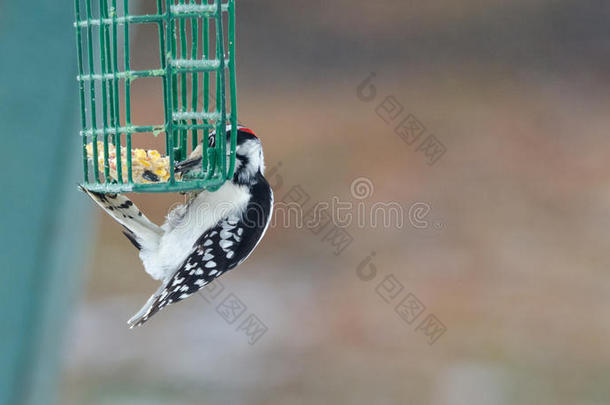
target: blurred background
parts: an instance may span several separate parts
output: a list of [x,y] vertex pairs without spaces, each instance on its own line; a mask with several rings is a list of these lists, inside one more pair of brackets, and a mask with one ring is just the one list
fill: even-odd
[[[249,260],[206,292],[160,312],[145,327],[130,331],[125,323],[158,286],[144,271],[136,251],[121,234],[122,229],[78,191],[77,91],[71,4],[43,5],[25,12],[22,5],[0,2],[0,43],[13,55],[0,61],[3,75],[0,121],[5,148],[17,142],[24,152],[6,158],[3,182],[11,195],[3,204],[3,316],[6,320],[3,388],[32,403],[91,404],[433,404],[437,405],[522,404],[606,404],[610,402],[610,253],[608,249],[610,192],[609,106],[610,102],[610,3],[599,1],[537,0],[384,1],[346,0],[295,2],[242,0],[238,2],[238,72],[239,118],[261,137],[276,201],[298,201],[306,212],[318,202],[351,203],[353,216],[390,204],[403,215],[403,222],[353,221],[347,228],[331,223],[323,229],[306,229],[278,218]],[[148,121],[163,121],[160,86],[136,81],[134,115]],[[178,195],[133,195],[134,202],[153,220],[161,223],[170,205],[185,199]],[[133,33],[132,52],[141,65],[156,63],[158,56],[156,32],[143,28]],[[66,147],[49,146],[23,170],[23,155],[34,142],[51,142],[61,136]],[[240,316],[228,316],[222,305],[240,302]],[[154,1],[133,2],[144,13],[153,12]],[[29,85],[34,73],[44,75],[36,86]]]

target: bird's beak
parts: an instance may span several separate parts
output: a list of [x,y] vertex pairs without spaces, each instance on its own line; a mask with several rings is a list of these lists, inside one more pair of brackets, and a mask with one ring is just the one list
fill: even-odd
[[194,157],[196,158],[192,158],[179,162],[175,163],[174,170],[175,174],[183,174],[192,170],[199,166],[200,168],[202,161],[202,157]]

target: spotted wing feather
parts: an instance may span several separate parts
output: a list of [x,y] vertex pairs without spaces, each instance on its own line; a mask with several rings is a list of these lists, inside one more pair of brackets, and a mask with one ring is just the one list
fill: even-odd
[[255,248],[264,235],[269,224],[273,207],[273,193],[267,182],[259,171],[257,180],[250,189],[252,197],[242,216],[231,216],[223,219],[213,227],[205,231],[194,245],[189,255],[174,274],[167,280],[162,285],[138,313],[128,321],[129,327],[139,326],[145,323],[153,315],[166,306],[184,299],[190,296],[221,275],[243,262]]
[[138,314],[137,314],[128,322],[131,327],[142,325],[152,316],[167,305],[180,301],[187,298],[224,273],[241,263],[251,252],[262,235],[264,228],[247,226],[237,217],[230,217],[223,220],[203,234],[195,244],[191,253],[174,274],[151,298]]

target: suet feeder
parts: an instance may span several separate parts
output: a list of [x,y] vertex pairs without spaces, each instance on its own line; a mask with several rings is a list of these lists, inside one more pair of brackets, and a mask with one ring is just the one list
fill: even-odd
[[[237,122],[235,73],[235,0],[156,0],[156,14],[138,15],[130,13],[129,0],[122,0],[117,8],[117,0],[75,0],[77,56],[82,131],[83,186],[89,190],[104,193],[143,192],[175,192],[199,189],[215,189],[233,175],[235,164],[235,146]],[[164,114],[160,122],[137,126],[132,123],[132,85],[135,80],[146,80],[151,78],[161,78],[163,91],[158,97],[162,98]],[[158,30],[158,37],[149,39],[158,44],[160,67],[146,70],[131,69],[130,33],[134,24],[153,24]],[[166,170],[160,179],[153,171],[142,176],[137,171],[139,153],[148,153],[137,147],[142,137],[163,137],[166,149],[152,158],[161,160]],[[174,163],[187,158],[190,152],[201,143],[203,147],[202,169],[185,179],[174,174]],[[232,129],[228,135],[226,128],[229,123]],[[213,133],[216,142],[208,142]],[[145,158],[149,165],[151,158],[149,153]]]

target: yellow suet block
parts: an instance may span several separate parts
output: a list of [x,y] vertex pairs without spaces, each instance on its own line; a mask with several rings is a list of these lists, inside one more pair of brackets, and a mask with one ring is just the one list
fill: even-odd
[[[170,176],[169,169],[169,157],[161,155],[159,151],[155,150],[132,149],[131,153],[133,182],[138,183],[144,183],[167,182]],[[110,176],[113,180],[117,180],[117,155],[115,145],[109,144],[108,154],[109,172]],[[103,142],[97,141],[98,159],[98,168],[100,173],[104,174],[104,146]],[[121,165],[122,179],[126,182],[128,178],[127,163],[127,152],[125,148],[121,148]],[[89,160],[93,161],[93,144],[89,143],[86,147],[87,153]]]

